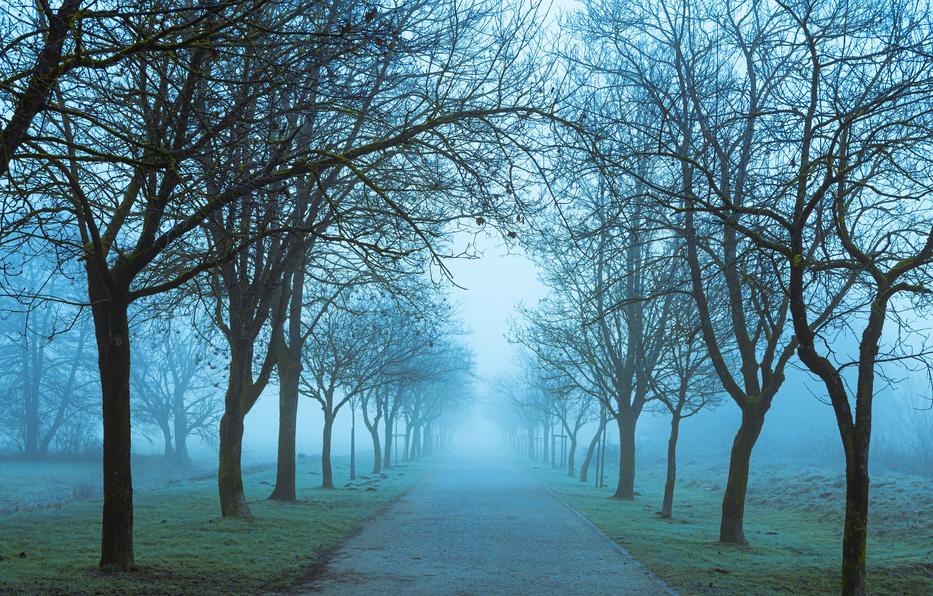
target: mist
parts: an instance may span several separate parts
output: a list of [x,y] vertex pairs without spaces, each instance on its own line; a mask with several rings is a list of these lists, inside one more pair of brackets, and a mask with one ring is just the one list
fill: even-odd
[[10,0],[0,7],[0,593],[72,594],[933,594],[933,6],[912,0],[752,2],[429,0],[225,0],[57,0],[53,5]]

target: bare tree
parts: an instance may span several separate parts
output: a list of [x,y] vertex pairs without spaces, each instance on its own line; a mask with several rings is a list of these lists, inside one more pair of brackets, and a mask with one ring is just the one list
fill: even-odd
[[[427,350],[433,347],[439,336],[434,320],[430,325],[397,308],[393,301],[374,301],[372,294],[364,289],[344,292],[322,315],[316,327],[314,341],[306,345],[303,353],[304,373],[300,381],[299,392],[318,401],[324,416],[322,459],[322,488],[334,488],[331,462],[331,448],[333,423],[340,410],[352,400],[388,384],[403,385],[411,376],[408,372]],[[421,378],[423,371],[414,372],[416,378]]]
[[[933,38],[929,6],[912,3],[851,7],[844,3],[827,2],[810,4],[781,3],[771,9],[770,20],[780,27],[749,53],[748,69],[760,77],[783,65],[766,103],[748,105],[738,112],[742,118],[759,121],[748,162],[755,164],[756,193],[735,204],[714,185],[714,193],[693,199],[693,206],[719,219],[777,264],[801,362],[823,383],[834,412],[846,459],[846,513],[842,554],[842,591],[846,594],[866,594],[866,554],[868,527],[869,459],[873,408],[878,380],[887,380],[885,369],[898,365],[929,367],[931,353],[924,338],[916,333],[915,318],[927,304],[933,273],[933,220],[930,216],[931,188],[927,180],[933,137],[933,60],[925,49]],[[887,324],[898,329],[888,340],[882,332]],[[849,340],[857,347],[849,351],[837,337]],[[914,307],[900,313],[898,303]]]
[[219,350],[211,345],[210,338],[199,335],[196,317],[178,317],[168,316],[150,325],[145,337],[137,344],[131,378],[135,409],[142,425],[155,427],[162,434],[165,458],[180,464],[189,463],[188,439],[194,435],[213,443],[222,408],[218,398],[221,370]]
[[[95,382],[90,322],[84,311],[67,302],[47,303],[35,297],[40,286],[67,295],[66,287],[71,283],[65,276],[43,271],[42,259],[34,259],[20,265],[16,274],[8,278],[0,316],[0,385],[3,395],[0,399],[0,417],[4,432],[26,457],[46,456],[52,449],[85,448],[93,442],[96,426],[87,422],[97,404],[94,395],[99,390]],[[73,438],[67,445],[59,444],[60,434],[74,428]]]
[[717,407],[724,401],[717,375],[708,358],[701,334],[701,326],[695,313],[694,302],[689,293],[675,297],[671,316],[666,326],[666,345],[659,366],[660,370],[652,384],[658,401],[671,417],[667,451],[667,464],[665,488],[659,516],[668,519],[672,517],[677,465],[677,445],[681,423],[705,408]]
[[[305,178],[323,184],[338,170],[375,196],[358,213],[378,199],[382,212],[394,212],[398,226],[382,230],[388,237],[400,228],[417,229],[416,206],[431,207],[428,219],[488,215],[502,205],[519,203],[516,190],[525,165],[509,156],[530,152],[530,143],[517,144],[518,134],[551,114],[535,83],[548,75],[533,41],[538,27],[533,8],[507,12],[500,5],[414,2],[374,11],[356,3],[340,3],[340,24],[335,35],[325,14],[306,3],[229,2],[195,6],[160,3],[153,11],[144,0],[132,11],[100,15],[103,39],[133,40],[117,62],[104,53],[94,69],[73,69],[61,74],[44,113],[43,134],[32,138],[29,151],[13,152],[3,202],[3,249],[14,251],[29,238],[42,239],[63,259],[80,258],[85,268],[99,354],[104,424],[104,495],[101,567],[128,569],[133,567],[129,333],[128,310],[133,302],[177,289],[226,262],[254,260],[239,272],[265,295],[273,290],[260,279],[291,270],[303,251],[291,248],[267,262],[265,253],[291,233],[327,237],[321,230],[294,224],[313,220],[273,213],[273,205],[286,205],[291,182]],[[367,109],[367,94],[344,96],[340,102],[321,102],[289,93],[307,88],[318,67],[333,66],[333,78],[358,82],[379,63],[391,68],[393,84]],[[280,333],[287,291],[277,288],[274,313],[245,312],[246,327],[264,326],[269,334]],[[218,483],[230,487],[227,511],[242,512],[236,454],[222,447],[226,457]],[[338,114],[323,146],[304,142],[300,133],[315,113]],[[223,434],[234,447],[250,398],[234,404]],[[212,235],[207,228],[224,229],[225,215],[245,225],[236,234]],[[262,384],[270,375],[274,357],[265,362],[250,385]],[[246,348],[236,353],[242,369],[253,366]],[[421,202],[426,191],[445,201]],[[235,380],[229,394],[245,395]],[[326,197],[340,197],[340,192],[325,186]],[[246,212],[265,216],[265,221],[252,220]],[[491,27],[502,35],[487,36]]]
[[[845,594],[865,594],[865,562],[868,519],[868,460],[876,379],[897,363],[926,366],[927,347],[921,338],[909,340],[917,307],[926,305],[933,248],[929,185],[925,181],[930,149],[931,59],[922,48],[931,40],[928,5],[898,2],[860,5],[829,1],[662,6],[643,2],[628,10],[612,3],[597,3],[591,21],[603,37],[625,47],[623,64],[614,70],[657,107],[654,157],[671,162],[669,178],[648,182],[651,192],[672,210],[682,210],[693,288],[707,349],[725,390],[742,409],[743,423],[736,438],[724,504],[721,541],[741,542],[748,458],[792,352],[825,384],[846,454],[847,499],[841,587]],[[733,372],[714,324],[716,308],[708,293],[712,277],[720,275],[728,292],[726,304],[739,371]],[[897,340],[886,342],[883,332],[886,322],[898,326]],[[906,312],[891,307],[900,301],[916,308]]]
[[[756,115],[774,93],[786,65],[774,60],[759,70],[755,53],[762,36],[779,35],[781,25],[759,14],[766,6],[644,2],[622,4],[613,0],[591,1],[573,23],[579,34],[592,41],[579,59],[588,69],[601,74],[594,87],[612,100],[601,103],[595,127],[605,137],[598,157],[603,170],[628,173],[639,181],[645,194],[669,212],[685,211],[683,220],[659,217],[659,223],[685,238],[691,285],[707,351],[726,393],[740,409],[743,417],[732,447],[728,479],[723,497],[720,542],[745,543],[744,514],[751,455],[797,342],[788,327],[789,300],[780,287],[775,265],[730,225],[743,216],[742,208],[756,192],[755,165],[751,157],[756,146],[757,117],[735,118],[735,109]],[[727,221],[699,215],[691,199],[713,195],[733,210]],[[725,48],[734,49],[736,69],[722,68],[728,61]],[[721,287],[727,290],[724,300],[713,302]],[[625,156],[632,156],[634,165],[629,165]],[[638,169],[646,160],[651,167]]]
[[615,498],[634,499],[636,424],[651,395],[650,381],[660,356],[663,340],[663,324],[669,311],[667,295],[671,272],[662,268],[665,243],[662,230],[653,224],[652,207],[642,200],[642,183],[631,175],[609,183],[598,169],[590,167],[594,174],[571,181],[563,192],[574,200],[561,207],[559,225],[543,230],[534,248],[554,295],[543,302],[537,310],[525,312],[526,330],[515,337],[550,367],[561,371],[585,393],[601,403],[616,422],[620,435],[619,477]]

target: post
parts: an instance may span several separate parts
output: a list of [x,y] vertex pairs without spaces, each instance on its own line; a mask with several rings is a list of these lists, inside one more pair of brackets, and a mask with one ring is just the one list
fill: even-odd
[[564,469],[567,465],[567,435],[561,435],[561,469]]
[[600,485],[600,469],[602,457],[601,456],[601,437],[598,437],[596,444],[596,451],[595,455],[596,457],[594,479],[594,487],[598,489]]
[[355,406],[351,401],[351,431],[350,454],[350,480],[355,480],[356,476],[355,455]]
[[604,479],[605,473],[606,447],[607,435],[607,431],[608,425],[603,428],[602,445],[602,456],[600,464],[601,466],[599,475],[599,484],[600,488],[605,487]]

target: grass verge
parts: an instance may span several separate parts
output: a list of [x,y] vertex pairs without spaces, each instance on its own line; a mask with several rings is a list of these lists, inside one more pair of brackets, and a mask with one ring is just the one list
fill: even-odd
[[[663,491],[663,461],[657,460],[639,470],[636,500],[627,502],[612,499],[610,488],[596,489],[592,483],[583,484],[546,465],[534,464],[536,476],[560,498],[587,518],[677,591],[688,594],[838,594],[844,505],[842,479],[821,470],[773,466],[761,466],[751,480],[746,515],[746,534],[751,546],[735,547],[717,544],[721,493],[721,466],[709,466],[699,461],[685,466],[678,483],[672,520],[657,517]],[[928,479],[876,472],[873,487],[872,520],[868,559],[869,588],[872,594],[933,594],[933,483]],[[615,481],[607,469],[606,484],[614,488]]]
[[[244,480],[254,520],[221,519],[216,494],[216,479],[192,480],[135,492],[135,551],[138,570],[127,573],[102,573],[97,570],[100,526],[100,500],[74,502],[57,509],[0,515],[0,593],[41,593],[250,594],[286,589],[305,578],[316,559],[409,489],[424,471],[418,464],[391,470],[387,478],[362,476],[354,483],[332,490],[319,489],[318,462],[300,462],[298,470],[298,504],[284,504],[266,500],[274,480],[274,469],[247,475]],[[347,477],[338,464],[335,470],[337,477]]]

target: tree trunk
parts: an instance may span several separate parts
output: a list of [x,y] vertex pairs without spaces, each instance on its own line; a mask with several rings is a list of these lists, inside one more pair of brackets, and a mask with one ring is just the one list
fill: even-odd
[[350,449],[350,480],[356,480],[356,464],[355,441],[355,406],[351,404],[351,426]]
[[243,487],[241,463],[245,412],[243,410],[244,397],[251,383],[252,369],[252,350],[247,347],[230,342],[231,354],[228,386],[225,396],[225,408],[220,425],[218,484],[222,516],[251,518],[251,512],[246,502]]
[[370,434],[373,446],[373,467],[372,474],[380,474],[382,470],[382,456],[381,443],[378,431],[379,417],[372,421],[371,422],[364,408],[364,416],[363,417],[365,425]]
[[409,458],[409,451],[411,439],[412,429],[411,425],[406,421],[406,428],[404,441],[403,452],[403,461],[407,462]]
[[176,411],[174,417],[174,446],[175,450],[174,457],[175,461],[180,464],[187,464],[190,460],[187,444],[187,438],[188,432],[187,423],[185,416],[184,407],[180,411]]
[[575,458],[577,446],[577,436],[575,432],[570,438],[570,443],[568,455],[567,459],[568,475],[572,477],[576,475],[575,466]]
[[427,456],[431,454],[434,448],[433,439],[433,431],[430,421],[424,425],[422,447],[421,452],[423,456]]
[[760,410],[751,406],[745,406],[742,411],[742,421],[733,443],[731,454],[727,484],[723,498],[720,532],[720,543],[747,545],[744,533],[744,514],[751,454],[762,428],[766,410]]
[[421,424],[415,424],[412,432],[411,451],[409,459],[413,460],[420,457],[421,441]]
[[543,446],[542,461],[545,463],[553,463],[552,456],[550,449],[550,445],[552,430],[549,418],[546,418],[544,423]]
[[527,431],[528,449],[528,456],[533,459],[537,458],[536,457],[535,446],[535,426],[529,426]]
[[38,400],[30,396],[26,401],[25,424],[24,449],[24,453],[29,456],[33,456],[39,453],[39,405]]
[[298,390],[301,368],[293,354],[285,354],[279,361],[277,366],[280,381],[279,386],[279,420],[277,458],[276,481],[275,486],[269,498],[278,501],[292,502],[296,501],[296,448],[297,414],[299,395]]
[[159,425],[163,433],[164,445],[164,449],[163,456],[165,460],[170,461],[174,459],[174,449],[171,429],[167,420],[165,420]]
[[619,475],[617,487],[614,498],[625,500],[634,500],[635,459],[635,420],[633,416],[623,413],[617,420],[620,438],[619,469]]
[[392,464],[391,458],[394,438],[393,420],[386,416],[385,423],[385,429],[383,461],[382,468],[387,469],[391,468]]
[[26,335],[24,339],[29,344],[23,348],[23,391],[25,415],[24,452],[27,456],[35,456],[39,451],[40,429],[40,415],[39,382],[41,378],[41,361],[38,350],[38,338]]
[[333,476],[331,460],[331,453],[333,420],[332,416],[325,415],[323,431],[322,460],[322,481],[321,488],[330,489],[334,487],[333,480]]
[[369,429],[373,445],[374,461],[372,473],[377,474],[381,473],[382,469],[382,459],[381,442],[378,433],[378,427],[374,424],[372,428]]
[[846,456],[846,511],[844,527],[842,571],[842,593],[846,596],[863,596],[868,593],[866,585],[866,559],[869,505],[869,473],[868,468],[869,456],[868,439],[861,441],[856,439]]
[[600,438],[606,423],[606,417],[603,415],[595,433],[589,444],[583,461],[581,465],[580,480],[582,482],[588,482],[588,471],[597,448],[598,448]]
[[238,517],[247,518],[251,517],[250,509],[246,502],[243,487],[241,466],[242,444],[244,421],[238,411],[228,411],[223,414],[220,424],[220,439],[218,481],[221,510],[223,517]]
[[102,395],[103,445],[103,499],[101,551],[100,568],[128,570],[134,567],[133,536],[133,496],[131,462],[130,359],[128,319],[128,302],[124,293],[113,290],[108,292],[91,271],[93,265],[89,265],[89,290],[95,327]]
[[680,414],[672,414],[671,427],[668,444],[667,455],[667,470],[665,487],[660,515],[662,518],[669,519],[672,517],[672,508],[676,478],[676,447],[679,434]]

